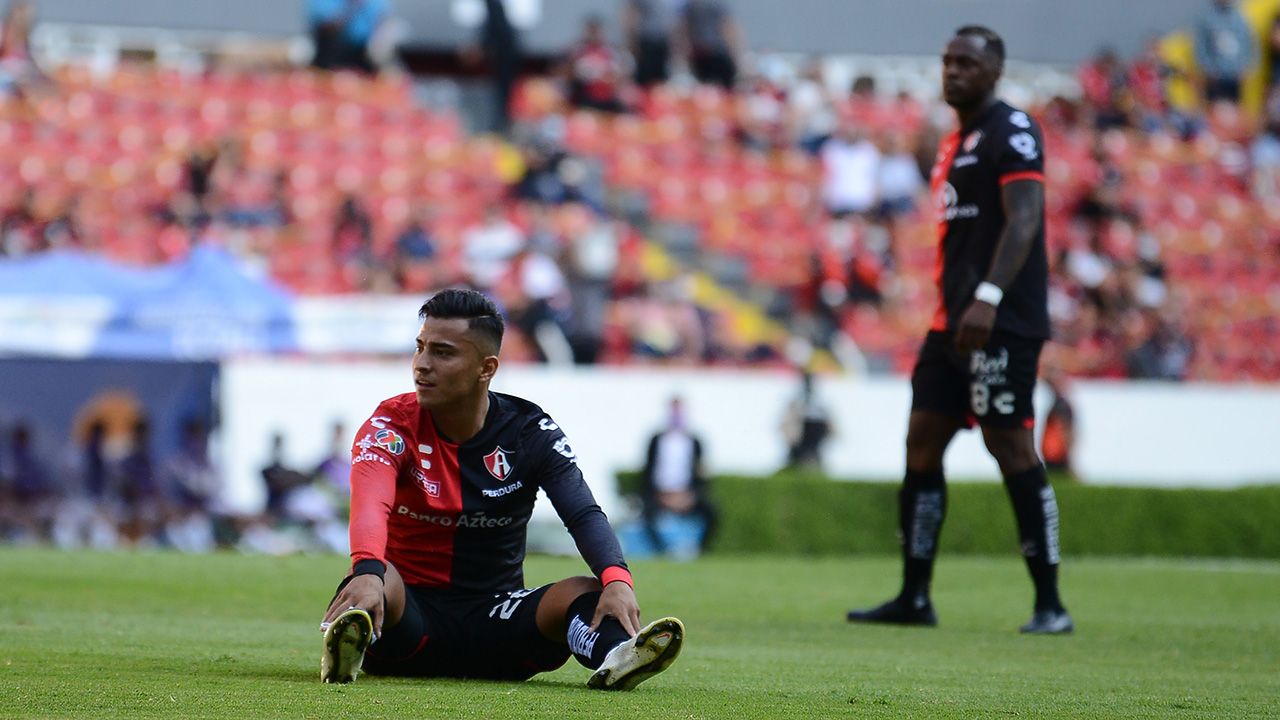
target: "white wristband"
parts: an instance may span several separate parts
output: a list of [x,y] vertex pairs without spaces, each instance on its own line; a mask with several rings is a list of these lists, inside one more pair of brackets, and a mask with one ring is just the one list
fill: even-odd
[[1003,298],[1004,292],[1000,287],[992,283],[984,281],[977,286],[974,295],[974,299],[991,305],[994,307],[998,307]]

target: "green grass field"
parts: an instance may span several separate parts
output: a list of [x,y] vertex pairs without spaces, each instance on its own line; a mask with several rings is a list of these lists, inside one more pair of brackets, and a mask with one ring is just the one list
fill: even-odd
[[[936,718],[1017,717],[1280,718],[1280,563],[1078,559],[1064,567],[1064,594],[1079,626],[1074,637],[1021,637],[1015,630],[1029,612],[1030,589],[1018,558],[942,557],[935,586],[941,626],[935,630],[848,626],[842,618],[847,607],[880,601],[895,589],[898,563],[893,559],[712,558],[689,564],[636,563],[639,595],[647,616],[677,614],[689,631],[683,654],[671,670],[629,694],[595,693],[583,687],[588,672],[575,663],[526,683],[365,678],[351,686],[325,686],[317,682],[321,611],[345,565],[343,558],[106,554],[0,549],[0,718],[53,717],[198,718],[520,718]],[[527,565],[530,584],[583,572],[580,560],[536,557]]]

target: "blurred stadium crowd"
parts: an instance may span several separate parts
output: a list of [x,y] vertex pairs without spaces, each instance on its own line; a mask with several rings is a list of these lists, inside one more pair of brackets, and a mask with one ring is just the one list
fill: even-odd
[[[925,177],[953,116],[936,96],[891,88],[871,71],[838,88],[827,61],[754,55],[720,2],[689,0],[678,14],[661,3],[632,0],[619,44],[597,18],[585,19],[580,39],[551,71],[498,88],[512,123],[504,134],[470,134],[461,110],[420,103],[413,76],[326,43],[317,20],[317,49],[329,48],[325,69],[228,66],[194,71],[126,61],[102,68],[37,66],[27,42],[31,21],[20,2],[10,9],[0,48],[0,257],[78,249],[127,264],[156,264],[183,257],[197,244],[217,244],[299,295],[426,293],[453,284],[490,291],[507,312],[513,330],[504,352],[508,360],[575,363],[785,366],[906,373],[933,308],[936,232]],[[1079,95],[1030,98],[1046,133],[1053,342],[1044,361],[1057,372],[1088,377],[1231,381],[1280,380],[1280,94],[1270,94],[1259,114],[1239,104],[1241,75],[1260,71],[1269,81],[1280,55],[1280,30],[1252,49],[1243,35],[1240,66],[1200,86],[1155,43],[1138,57],[1123,59],[1106,50],[1079,69]],[[6,533],[37,516],[22,509],[46,496],[22,499],[21,441],[8,443]],[[186,507],[176,479],[167,492],[165,516],[177,523]],[[114,517],[121,535],[139,513],[121,510]],[[95,484],[92,458],[81,474]]]
[[210,428],[201,420],[189,419],[182,424],[181,442],[175,451],[161,458],[152,456],[149,421],[141,417],[124,434],[114,432],[107,422],[97,421],[87,426],[79,444],[63,446],[65,452],[54,460],[39,453],[40,441],[24,423],[5,430],[0,465],[0,541],[19,544],[50,543],[62,548],[169,547],[186,552],[206,552],[220,547],[277,554],[302,551],[347,552],[346,515],[349,491],[350,458],[345,428],[335,424],[328,451],[311,466],[297,469],[284,463],[284,438],[274,436],[271,457],[260,473],[267,500],[261,513],[233,511],[222,502],[223,479],[210,446]]
[[[621,363],[756,364],[789,362],[788,338],[829,350],[841,365],[906,372],[933,299],[934,234],[924,177],[950,116],[935,98],[880,91],[873,75],[859,76],[848,89],[831,87],[820,60],[797,67],[766,57],[747,62],[724,21],[719,61],[687,60],[702,82],[642,56],[644,23],[630,26],[631,51],[610,44],[598,20],[590,18],[554,75],[522,78],[510,102],[515,122],[508,137],[465,134],[457,111],[423,109],[415,100],[412,78],[402,74],[235,68],[195,73],[123,63],[104,76],[76,66],[24,71],[19,36],[6,32],[4,55],[11,91],[0,112],[2,252],[9,257],[76,247],[127,263],[160,263],[183,255],[196,243],[222,244],[299,294],[417,292],[452,284],[479,286],[501,299],[517,329],[511,359]],[[1081,98],[1041,97],[1035,108],[1047,132],[1054,317],[1058,340],[1049,360],[1073,375],[1175,379],[1276,379],[1280,374],[1277,344],[1280,107],[1255,120],[1227,97],[1193,111],[1171,106],[1165,87],[1176,75],[1155,50],[1126,63],[1105,52],[1081,70]]]

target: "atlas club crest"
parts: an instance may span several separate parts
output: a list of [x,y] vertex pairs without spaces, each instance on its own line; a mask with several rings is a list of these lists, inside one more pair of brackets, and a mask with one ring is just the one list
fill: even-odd
[[483,458],[485,467],[492,476],[501,481],[506,480],[512,470],[512,466],[508,456],[508,452],[499,447]]

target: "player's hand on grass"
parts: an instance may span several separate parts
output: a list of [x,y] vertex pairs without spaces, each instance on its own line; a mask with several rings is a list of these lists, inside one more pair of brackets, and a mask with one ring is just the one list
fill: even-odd
[[376,575],[365,574],[354,577],[343,587],[329,607],[321,626],[322,630],[326,628],[344,612],[353,608],[360,608],[369,613],[373,626],[374,639],[380,636],[383,622],[383,609],[384,581]]
[[630,637],[636,636],[640,629],[640,612],[637,599],[632,588],[627,583],[620,581],[614,581],[605,586],[598,602],[595,614],[591,623],[591,630],[595,632],[605,617],[610,616],[616,618]]
[[955,344],[957,349],[961,354],[966,356],[985,347],[989,340],[995,323],[997,307],[986,302],[975,300],[968,307],[961,316],[955,338]]

